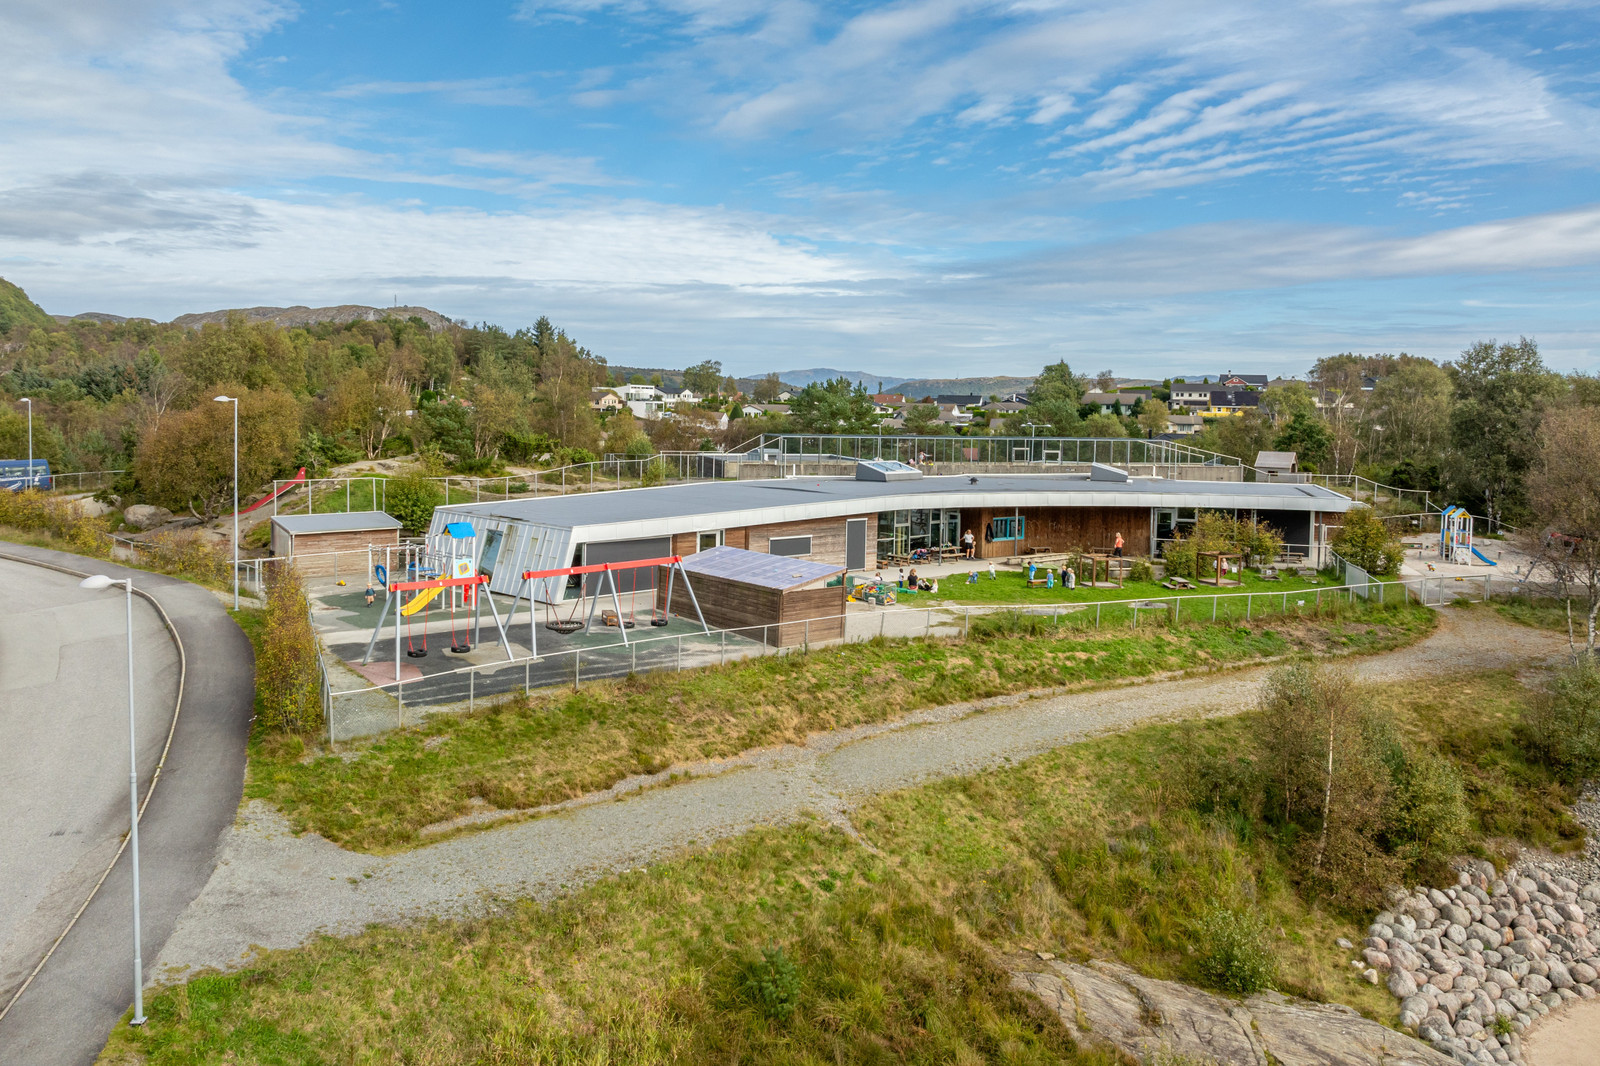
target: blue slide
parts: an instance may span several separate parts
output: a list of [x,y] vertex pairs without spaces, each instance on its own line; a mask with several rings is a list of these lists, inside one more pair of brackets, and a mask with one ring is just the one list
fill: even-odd
[[1497,562],[1489,559],[1485,556],[1474,546],[1470,548],[1471,553],[1490,566],[1494,566],[1498,565]]

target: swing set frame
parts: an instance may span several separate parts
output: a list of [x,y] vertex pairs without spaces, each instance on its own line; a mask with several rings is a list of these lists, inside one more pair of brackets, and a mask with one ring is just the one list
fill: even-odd
[[[387,583],[385,602],[362,659],[363,665],[370,662],[391,608],[395,610],[394,644],[395,648],[395,681],[401,681],[401,648],[402,614],[399,606],[401,594],[407,592],[417,593],[431,589],[472,589],[470,596],[473,608],[471,648],[480,644],[482,602],[487,601],[508,662],[515,661],[506,628],[499,615],[497,607],[487,589],[490,578],[482,574],[467,577],[443,578]],[[426,607],[422,621],[424,646],[427,636]],[[455,633],[452,607],[452,642],[455,638]],[[481,595],[477,590],[480,586],[484,589]]]
[[[615,575],[622,570],[634,571],[658,567],[668,567],[667,595],[663,618],[670,613],[674,580],[681,577],[703,631],[707,636],[711,632],[682,564],[683,557],[675,555],[653,559],[613,562],[539,570],[523,571],[521,584],[508,612],[508,620],[513,619],[522,599],[526,594],[530,611],[530,654],[537,659],[537,611],[533,598],[533,581],[601,573],[604,586],[609,589],[623,644],[628,646],[628,619],[624,619],[620,605],[620,594]],[[582,600],[587,598],[589,602],[582,633],[588,634],[592,630],[596,609],[605,589],[597,587],[592,595],[584,592],[580,581],[580,610]],[[630,603],[638,592],[636,580],[630,596]],[[652,623],[655,619],[655,609],[652,601]]]
[[[369,664],[390,612],[394,608],[395,681],[401,681],[402,616],[400,612],[401,593],[439,589],[470,588],[473,606],[472,647],[479,644],[482,602],[487,601],[508,663],[516,661],[508,634],[520,602],[527,596],[530,613],[530,655],[537,660],[538,611],[532,597],[533,581],[594,574],[601,574],[604,588],[597,588],[592,596],[584,592],[580,582],[580,610],[583,599],[589,600],[583,632],[591,632],[599,599],[608,590],[615,609],[623,644],[628,645],[627,621],[622,614],[616,574],[621,571],[668,567],[667,597],[663,617],[670,613],[674,583],[680,576],[704,633],[711,633],[679,555],[652,559],[594,564],[523,572],[521,583],[503,622],[489,588],[490,576],[482,574],[466,577],[446,577],[387,583],[385,602],[361,662]],[[426,616],[424,612],[423,638],[426,642]],[[652,622],[655,618],[655,608],[652,596]],[[637,597],[636,582],[630,597]]]

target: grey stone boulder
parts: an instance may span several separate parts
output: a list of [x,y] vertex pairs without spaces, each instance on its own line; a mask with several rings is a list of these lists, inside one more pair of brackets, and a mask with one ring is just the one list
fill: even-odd
[[166,508],[147,504],[134,504],[124,510],[123,517],[126,524],[140,530],[150,529],[170,522],[173,518],[173,513]]

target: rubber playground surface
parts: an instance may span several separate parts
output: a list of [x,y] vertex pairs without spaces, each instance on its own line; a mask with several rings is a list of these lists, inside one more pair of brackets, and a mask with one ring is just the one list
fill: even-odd
[[[568,619],[577,601],[550,612],[541,604],[535,629],[538,659],[531,659],[528,604],[523,600],[508,628],[510,658],[485,601],[476,643],[472,641],[472,613],[458,609],[453,622],[442,597],[419,614],[400,620],[400,685],[395,685],[395,616],[391,609],[366,670],[359,665],[382,611],[382,594],[368,607],[362,589],[310,589],[314,619],[329,653],[351,671],[330,668],[330,687],[335,694],[330,723],[336,740],[396,727],[407,709],[464,709],[485,698],[654,670],[702,666],[766,652],[758,631],[754,640],[720,632],[707,636],[696,619],[673,616],[665,626],[653,626],[647,600],[640,596],[625,646],[618,628],[601,625],[598,608],[591,632],[562,633],[545,627],[547,619]],[[497,594],[492,598],[505,623],[511,598]],[[337,694],[379,685],[384,689],[343,696]],[[627,596],[622,597],[623,619],[629,616]],[[450,648],[471,644],[471,650],[457,653]],[[425,648],[428,654],[414,657],[407,652]]]

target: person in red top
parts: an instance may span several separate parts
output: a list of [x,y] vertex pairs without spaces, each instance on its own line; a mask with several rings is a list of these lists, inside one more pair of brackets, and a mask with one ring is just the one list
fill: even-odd
[[1119,531],[1115,536],[1112,556],[1119,558],[1123,556],[1124,540],[1122,535]]

